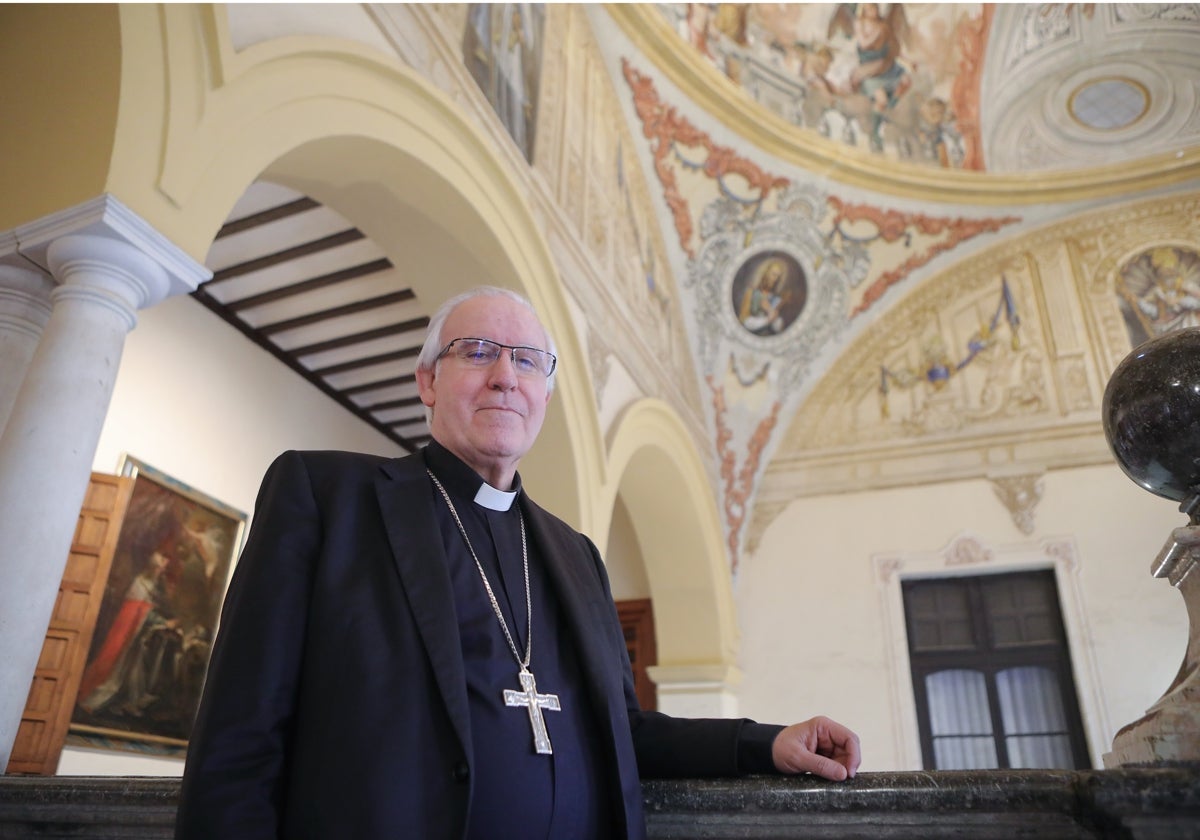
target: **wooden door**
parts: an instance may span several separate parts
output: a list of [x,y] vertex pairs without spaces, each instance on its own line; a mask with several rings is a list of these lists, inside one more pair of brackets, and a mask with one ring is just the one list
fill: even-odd
[[7,768],[8,773],[52,775],[56,772],[83,672],[122,523],[133,487],[133,478],[93,473],[83,503],[57,599]]
[[617,602],[617,608],[623,631],[634,678],[635,688],[642,710],[656,710],[657,706],[655,685],[648,675],[647,668],[657,664],[656,644],[651,599],[637,599]]

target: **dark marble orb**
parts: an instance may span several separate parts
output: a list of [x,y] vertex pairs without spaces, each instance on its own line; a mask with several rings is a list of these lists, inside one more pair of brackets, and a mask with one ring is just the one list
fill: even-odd
[[1153,493],[1181,502],[1200,493],[1200,327],[1172,331],[1150,340],[1135,348],[1117,367],[1110,379],[1103,398],[1102,417],[1106,437],[1119,465],[1132,480]]

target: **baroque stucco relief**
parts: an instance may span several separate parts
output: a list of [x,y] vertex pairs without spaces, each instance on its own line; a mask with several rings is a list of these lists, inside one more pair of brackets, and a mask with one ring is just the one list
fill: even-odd
[[[1112,462],[1100,425],[1099,405],[1108,376],[1133,345],[1123,310],[1128,308],[1126,282],[1131,269],[1157,248],[1185,254],[1200,246],[1200,198],[1193,194],[1109,208],[1051,226],[986,251],[925,282],[885,314],[847,349],[811,393],[784,434],[776,456],[766,470],[750,538],[752,544],[788,500],[801,496],[967,478],[987,477],[1022,532],[1032,532],[1040,478],[1047,469]],[[1006,284],[1017,321],[993,320]],[[886,369],[912,372],[904,387],[884,387]],[[931,375],[933,358],[949,357],[950,373]],[[970,363],[956,367],[973,352]]]

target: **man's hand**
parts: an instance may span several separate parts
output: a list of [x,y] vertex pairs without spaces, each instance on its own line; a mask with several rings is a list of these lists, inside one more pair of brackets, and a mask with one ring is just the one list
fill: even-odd
[[826,717],[818,716],[806,721],[789,726],[779,733],[772,745],[772,757],[776,767],[782,773],[795,774],[809,772],[830,780],[839,781],[854,777],[861,760],[859,737],[849,729]]

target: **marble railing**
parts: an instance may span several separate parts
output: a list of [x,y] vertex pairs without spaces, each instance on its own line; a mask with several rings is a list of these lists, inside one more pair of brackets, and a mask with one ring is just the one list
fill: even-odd
[[[866,773],[847,783],[830,783],[811,778],[752,777],[740,779],[649,781],[644,783],[648,833],[653,838],[973,838],[1160,838],[1200,840],[1200,765],[1179,765],[1097,771],[1001,771]],[[36,777],[4,776],[0,778],[0,839],[21,840],[28,838],[171,838],[178,779],[130,777]]]

